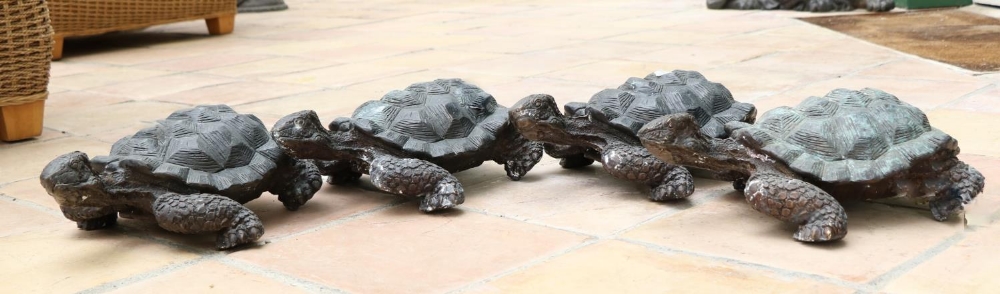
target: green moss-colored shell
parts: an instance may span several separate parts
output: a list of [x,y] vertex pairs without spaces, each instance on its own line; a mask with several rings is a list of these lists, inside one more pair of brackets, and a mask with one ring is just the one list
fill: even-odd
[[956,143],[952,137],[930,126],[926,116],[921,110],[900,100],[891,94],[875,89],[866,88],[859,91],[844,89],[833,90],[824,97],[810,97],[795,107],[780,107],[764,113],[755,125],[736,130],[733,136],[745,141],[749,146],[759,149],[788,164],[795,171],[828,182],[853,182],[877,180],[905,171],[915,164]]

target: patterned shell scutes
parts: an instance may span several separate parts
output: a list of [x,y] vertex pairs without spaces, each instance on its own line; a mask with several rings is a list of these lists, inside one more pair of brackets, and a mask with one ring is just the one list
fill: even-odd
[[748,117],[755,109],[751,104],[736,102],[729,90],[720,84],[708,81],[700,72],[675,70],[671,72],[654,72],[643,78],[630,78],[616,89],[607,89],[597,93],[590,100],[588,104],[592,118],[599,121],[610,122],[611,125],[634,134],[645,124],[654,119],[669,114],[686,112],[692,114],[702,128],[702,133],[715,138],[721,138],[726,136],[724,125],[731,121],[753,122],[753,117]]
[[857,182],[879,180],[908,169],[914,163],[931,156],[942,149],[955,147],[956,142],[951,136],[931,127],[924,113],[918,109],[885,92],[875,89],[866,88],[859,91],[840,89],[833,90],[824,97],[810,97],[794,108],[780,107],[764,113],[755,125],[738,130],[734,135],[753,147],[758,148],[786,163],[796,172],[811,176],[826,182]]
[[496,134],[508,119],[507,109],[497,104],[493,96],[474,85],[466,83],[460,79],[439,79],[434,81],[412,84],[404,90],[396,90],[387,94],[380,100],[367,102],[358,108],[352,116],[354,125],[391,144],[401,146],[405,151],[431,157],[471,153],[490,146],[496,139]]
[[238,114],[226,105],[208,105],[174,112],[166,119],[158,121],[156,126],[144,129],[131,136],[120,139],[113,145],[109,157],[95,157],[94,162],[100,165],[116,160],[123,166],[133,167],[137,172],[147,172],[154,176],[177,180],[198,188],[222,191],[235,187],[242,187],[261,180],[276,167],[276,163],[283,153],[260,120],[252,115]]

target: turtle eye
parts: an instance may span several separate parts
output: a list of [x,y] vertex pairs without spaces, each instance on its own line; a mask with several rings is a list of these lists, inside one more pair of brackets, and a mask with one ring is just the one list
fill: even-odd
[[352,124],[349,122],[343,122],[339,125],[338,129],[342,131],[350,131],[352,128]]

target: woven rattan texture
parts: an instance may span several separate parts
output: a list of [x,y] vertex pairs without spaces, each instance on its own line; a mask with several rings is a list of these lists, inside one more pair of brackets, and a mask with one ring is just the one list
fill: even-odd
[[53,32],[49,22],[49,13],[43,0],[0,0],[0,106],[15,105],[41,100],[47,98],[46,91],[49,77],[50,61],[52,57],[52,38]]
[[91,35],[115,31],[127,30],[180,21],[207,18],[230,13],[236,14],[236,0],[50,0],[49,5],[52,15],[52,24],[56,33],[62,36],[72,36]]

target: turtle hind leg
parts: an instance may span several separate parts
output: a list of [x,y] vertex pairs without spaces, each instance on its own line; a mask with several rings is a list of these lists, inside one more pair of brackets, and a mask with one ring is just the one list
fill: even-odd
[[279,201],[283,203],[287,210],[294,211],[311,199],[316,192],[322,187],[322,179],[320,171],[312,161],[306,160],[299,160],[289,159],[290,161],[277,171],[278,174],[271,187],[270,192],[278,195]]
[[61,206],[60,208],[64,216],[68,219],[76,222],[79,229],[86,230],[95,230],[107,228],[113,226],[117,223],[118,214],[112,207],[71,207]]
[[369,175],[374,186],[389,193],[412,197],[423,197],[420,207],[423,212],[428,212],[450,208],[458,205],[464,202],[464,191],[456,178],[446,170],[428,161],[411,158],[398,158],[390,156],[380,156],[371,161]]
[[191,234],[211,232],[218,232],[216,246],[220,250],[232,248],[236,246],[253,242],[260,238],[264,232],[264,228],[258,216],[238,202],[222,196],[207,194],[198,194],[184,195],[173,193],[165,193],[156,198],[153,204],[153,214],[159,226],[169,231],[180,233]]
[[930,207],[934,218],[939,221],[947,220],[948,217],[963,209],[965,203],[967,204],[983,191],[985,183],[985,179],[982,174],[972,167],[961,161],[944,174],[944,179],[950,183],[943,189],[937,192],[935,197],[930,201]]
[[799,225],[798,231],[793,235],[794,239],[804,242],[822,242],[842,239],[847,233],[847,215],[843,208],[832,196],[815,186],[803,181],[779,175],[769,174],[752,176],[747,182],[744,193],[748,202],[755,210],[783,221],[791,222]]

